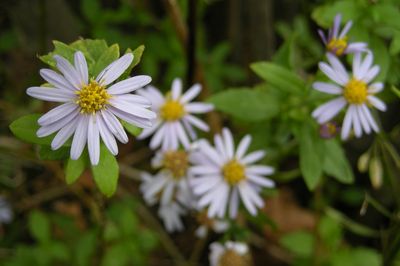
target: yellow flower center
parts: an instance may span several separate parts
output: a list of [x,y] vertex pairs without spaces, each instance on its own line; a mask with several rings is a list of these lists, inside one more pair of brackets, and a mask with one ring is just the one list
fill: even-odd
[[334,52],[337,56],[341,56],[344,52],[347,47],[347,36],[344,37],[339,39],[334,38],[332,39],[331,39],[327,45],[327,49],[332,52]]
[[236,184],[245,178],[245,169],[242,164],[241,164],[235,160],[231,160],[223,166],[222,173],[223,171],[224,178],[230,185],[234,185]]
[[163,163],[164,167],[170,171],[175,179],[179,179],[185,175],[187,171],[189,163],[188,160],[188,154],[184,151],[169,151],[164,154],[164,159]]
[[79,91],[75,92],[78,96],[78,100],[76,102],[81,108],[81,113],[93,114],[99,110],[104,109],[108,101],[111,97],[108,93],[104,86],[102,86],[95,81],[96,80],[91,80],[89,84],[85,86]]
[[246,257],[242,256],[231,249],[228,249],[223,253],[219,259],[218,264],[218,266],[250,266],[249,259],[246,259]]
[[366,102],[368,94],[367,88],[367,84],[363,81],[352,78],[345,86],[344,89],[344,96],[348,103],[353,104],[361,104],[365,102]]
[[168,99],[160,109],[160,114],[161,118],[168,121],[172,121],[180,119],[183,115],[184,117],[185,111],[183,105],[177,101]]

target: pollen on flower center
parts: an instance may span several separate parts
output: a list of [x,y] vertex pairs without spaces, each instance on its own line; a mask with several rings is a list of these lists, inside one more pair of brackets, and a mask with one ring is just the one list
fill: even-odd
[[171,100],[167,100],[164,105],[160,108],[160,114],[161,118],[168,121],[172,121],[180,119],[185,113],[185,111],[183,105],[177,101]]
[[188,156],[186,152],[184,151],[169,151],[164,154],[164,160],[163,162],[164,168],[168,169],[172,174],[175,179],[178,179],[184,176],[188,168]]
[[108,102],[111,97],[108,93],[104,86],[102,86],[94,80],[91,80],[89,84],[85,86],[79,91],[75,92],[78,96],[78,100],[76,102],[81,108],[81,113],[93,114],[99,110],[103,109]]
[[327,45],[327,49],[332,52],[334,52],[337,56],[341,56],[344,52],[347,47],[347,37],[344,37],[339,39],[335,38],[332,38]]
[[223,171],[224,178],[230,185],[234,185],[236,184],[245,178],[245,170],[242,164],[241,164],[235,160],[231,160],[223,166],[222,173]]
[[231,249],[227,249],[221,256],[218,262],[218,266],[245,266],[249,265],[246,261],[245,257],[242,256],[233,250]]
[[352,78],[345,86],[344,89],[344,96],[348,103],[353,104],[361,104],[365,102],[366,102],[368,94],[367,88],[367,84],[363,81]]

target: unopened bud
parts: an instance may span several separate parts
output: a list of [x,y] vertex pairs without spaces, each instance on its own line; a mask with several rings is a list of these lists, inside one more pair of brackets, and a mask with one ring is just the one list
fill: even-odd
[[358,160],[357,167],[358,165],[358,170],[363,173],[367,172],[368,168],[369,158],[370,160],[370,153],[368,152],[366,152],[360,156]]
[[373,157],[370,162],[369,169],[369,173],[371,182],[374,189],[378,189],[382,186],[383,178],[383,169],[382,164],[380,159],[376,157]]

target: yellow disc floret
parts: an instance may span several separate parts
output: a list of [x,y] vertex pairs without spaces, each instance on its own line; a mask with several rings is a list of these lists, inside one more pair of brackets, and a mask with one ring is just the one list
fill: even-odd
[[231,185],[235,185],[236,184],[245,178],[245,170],[244,166],[235,160],[232,160],[227,163],[224,166],[222,170],[225,181]]
[[105,106],[108,102],[111,97],[108,93],[104,86],[102,86],[94,80],[91,80],[89,84],[84,86],[81,90],[76,92],[78,98],[76,102],[81,108],[81,113],[92,114],[100,110],[105,108]]
[[221,256],[219,259],[218,264],[218,266],[248,266],[250,265],[249,260],[245,257],[239,254],[233,250],[231,249],[227,249]]
[[348,103],[353,104],[361,104],[365,102],[366,102],[368,94],[367,88],[367,84],[363,81],[352,78],[345,86],[344,89],[344,96]]
[[170,121],[174,121],[179,119],[184,116],[185,112],[183,105],[179,102],[174,100],[168,99],[167,99],[163,106],[160,109],[160,115],[163,120]]
[[335,38],[332,38],[327,45],[327,49],[332,52],[336,54],[337,56],[341,56],[344,52],[347,47],[347,37],[344,37],[339,39]]
[[184,151],[169,151],[164,154],[163,167],[168,170],[172,173],[172,175],[175,179],[179,179],[185,175],[187,171],[189,163],[188,162],[188,154]]

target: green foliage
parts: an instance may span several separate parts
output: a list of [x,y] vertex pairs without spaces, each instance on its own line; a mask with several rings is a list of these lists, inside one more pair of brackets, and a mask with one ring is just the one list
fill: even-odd
[[271,94],[260,90],[248,89],[228,89],[214,95],[207,100],[214,104],[216,109],[231,115],[235,118],[245,121],[254,122],[269,119],[278,114],[279,110],[278,104]]
[[56,150],[52,150],[50,146],[44,145],[40,145],[39,148],[38,154],[40,159],[43,160],[60,160],[67,159],[69,156],[69,148],[65,147],[62,147]]
[[66,180],[67,184],[71,184],[75,182],[81,175],[85,169],[88,162],[87,157],[87,153],[85,152],[81,155],[79,159],[75,160],[73,160],[69,158],[67,161],[65,169]]
[[108,150],[105,145],[102,144],[100,147],[100,159],[98,165],[92,165],[91,167],[94,179],[98,187],[103,194],[109,197],[115,192],[117,187],[119,174],[119,167],[118,163],[116,159]]
[[349,163],[346,157],[343,149],[339,143],[334,139],[324,141],[324,151],[325,151],[324,155],[323,168],[326,173],[331,176],[335,178],[339,181],[343,183],[352,183],[354,180],[353,172]]
[[280,244],[291,252],[295,255],[301,257],[307,257],[311,256],[314,249],[315,242],[312,234],[308,232],[303,231],[300,231],[288,234],[287,234],[280,239]]

